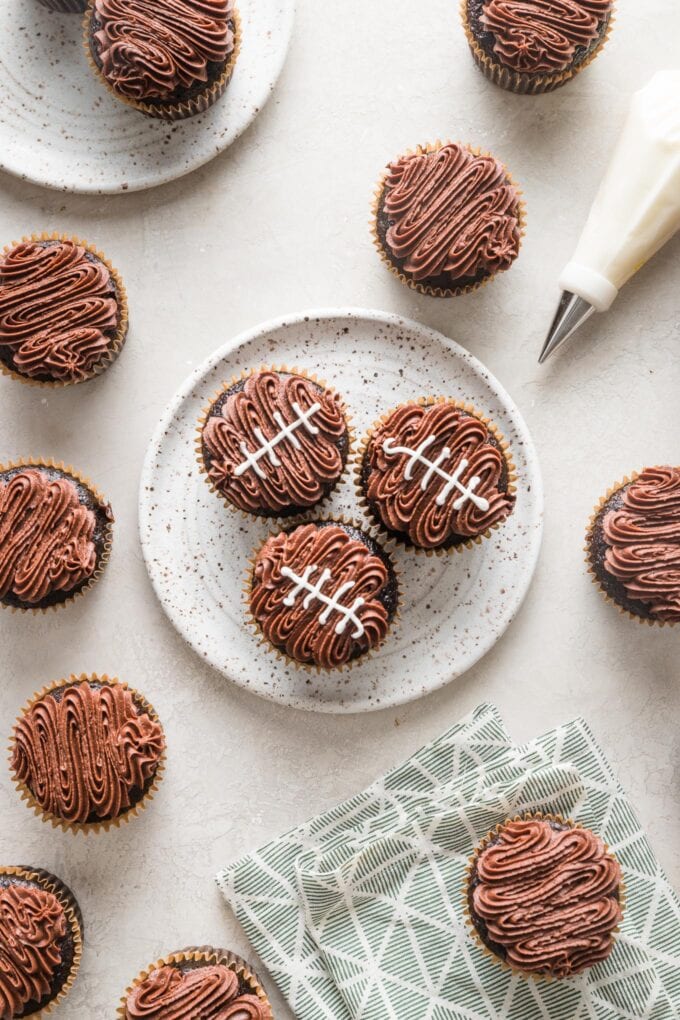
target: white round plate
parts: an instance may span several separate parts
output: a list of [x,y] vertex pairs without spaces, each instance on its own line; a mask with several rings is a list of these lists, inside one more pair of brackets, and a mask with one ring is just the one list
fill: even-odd
[[[542,536],[542,484],[534,446],[521,415],[503,388],[474,357],[444,336],[414,322],[381,312],[357,310],[314,311],[269,322],[230,341],[196,370],[177,393],[157,429],[146,456],[140,489],[140,532],[145,559],[154,589],[173,624],[199,655],[239,686],[292,707],[331,712],[358,712],[399,705],[443,686],[477,662],[503,634],[520,606],[535,569]],[[469,401],[497,424],[510,444],[518,475],[518,506],[509,520],[479,545],[452,556],[429,557],[398,549],[394,553],[403,583],[401,615],[380,652],[346,672],[316,674],[292,667],[270,653],[245,624],[242,591],[248,559],[273,526],[229,511],[198,471],[195,449],[197,424],[202,412],[223,381],[260,364],[296,366],[318,375],[345,396],[359,437],[375,419],[400,402],[425,395],[445,395]],[[362,520],[352,482],[348,477],[322,513],[340,513]]]
[[0,0],[0,168],[28,181],[59,190],[88,193],[113,193],[141,190],[174,180],[205,164],[229,146],[254,120],[274,88],[285,60],[294,21],[294,0],[238,0],[244,29],[242,47],[228,91],[207,113],[172,125],[151,119],[116,100],[92,74],[83,47],[83,20],[81,15],[52,13],[35,0]]

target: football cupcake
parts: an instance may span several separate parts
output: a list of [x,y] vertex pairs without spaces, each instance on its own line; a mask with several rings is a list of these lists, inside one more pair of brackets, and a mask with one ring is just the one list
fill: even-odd
[[330,495],[343,475],[350,450],[351,438],[343,400],[326,385],[295,370],[262,368],[226,384],[207,409],[199,427],[198,457],[211,488],[232,507],[251,515],[274,518],[295,516],[315,508]]
[[514,467],[508,447],[494,425],[468,405],[442,398],[409,402],[388,413],[373,426],[364,441],[357,471],[358,494],[372,519],[390,536],[417,550],[437,552],[459,549],[480,540],[505,521],[515,507]]

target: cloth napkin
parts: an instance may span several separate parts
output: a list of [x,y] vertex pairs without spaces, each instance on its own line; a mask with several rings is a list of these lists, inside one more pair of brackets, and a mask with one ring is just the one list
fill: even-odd
[[[218,885],[299,1020],[678,1020],[680,1016],[680,903],[657,862],[623,792],[585,722],[578,719],[520,747],[512,744],[495,707],[485,705],[358,795],[226,868],[217,877]],[[465,925],[464,896],[465,869],[475,846],[495,825],[524,810],[546,811],[573,818],[598,832],[616,854],[623,868],[626,896],[624,922],[609,960],[569,981],[538,982],[507,971],[480,949]]]

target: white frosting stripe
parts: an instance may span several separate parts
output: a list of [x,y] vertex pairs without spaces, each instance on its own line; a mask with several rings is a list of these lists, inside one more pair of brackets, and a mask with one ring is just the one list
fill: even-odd
[[275,452],[276,447],[287,438],[295,449],[301,449],[301,445],[295,433],[300,427],[304,427],[307,432],[312,435],[318,435],[319,429],[311,423],[311,419],[321,408],[321,404],[317,402],[304,412],[297,402],[293,402],[292,406],[297,417],[291,423],[287,425],[279,411],[274,412],[273,417],[280,430],[271,440],[267,440],[259,427],[253,429],[256,440],[260,444],[257,450],[251,452],[243,441],[239,446],[245,459],[234,471],[234,476],[239,477],[252,468],[261,480],[267,476],[258,463],[263,457],[267,457],[272,465],[278,467],[281,463]]
[[303,575],[299,575],[286,566],[281,569],[282,575],[295,583],[293,589],[283,600],[284,605],[290,607],[294,606],[297,598],[302,592],[306,593],[303,603],[303,608],[308,609],[315,600],[321,603],[325,606],[317,621],[322,625],[326,624],[335,611],[342,617],[335,627],[336,634],[343,634],[349,621],[356,626],[351,638],[358,638],[364,635],[365,629],[356,612],[366,601],[360,597],[356,598],[351,607],[340,604],[340,599],[355,586],[355,581],[348,581],[342,584],[332,596],[325,595],[322,590],[327,583],[332,580],[331,570],[324,569],[316,583],[311,581],[311,576],[319,570],[318,565],[310,565],[306,567]]
[[443,506],[455,490],[461,494],[453,504],[455,510],[459,510],[469,499],[482,512],[488,511],[490,504],[484,497],[476,495],[475,491],[481,481],[480,476],[474,476],[466,486],[460,479],[469,465],[468,459],[462,459],[451,475],[440,466],[451,457],[451,450],[445,446],[434,462],[427,458],[424,453],[437,439],[436,435],[431,435],[416,449],[404,446],[396,446],[392,436],[384,441],[383,450],[387,456],[405,455],[409,458],[404,471],[404,479],[411,480],[416,463],[424,465],[427,469],[420,483],[421,490],[425,492],[435,476],[445,481],[445,485],[436,498],[436,505]]

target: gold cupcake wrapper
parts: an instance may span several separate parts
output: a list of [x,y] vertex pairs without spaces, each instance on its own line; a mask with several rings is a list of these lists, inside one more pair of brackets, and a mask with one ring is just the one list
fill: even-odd
[[[506,971],[541,984],[549,984],[563,980],[547,974],[522,970],[514,967],[491,950],[483,941],[472,919],[469,902],[469,885],[478,859],[489,844],[502,830],[509,821],[519,821],[533,819],[545,820],[568,826],[574,829],[584,829],[581,824],[555,813],[525,811],[505,820],[487,833],[477,846],[465,869],[465,880],[462,893],[464,920],[469,933],[476,945],[486,956]],[[625,884],[619,863],[621,876],[618,891],[618,899],[622,916],[625,914],[626,902]],[[611,934],[612,950],[622,922],[613,929]],[[609,846],[605,843],[605,850],[609,857],[619,862]]]
[[560,87],[576,76],[590,64],[600,53],[608,41],[615,21],[615,10],[612,9],[605,32],[601,40],[578,66],[568,68],[560,72],[542,75],[517,72],[493,60],[480,46],[472,30],[468,14],[468,0],[461,0],[460,10],[464,31],[475,62],[486,78],[499,87],[516,94],[527,95],[535,95],[547,93]]
[[368,528],[352,519],[338,514],[331,514],[321,517],[316,517],[307,521],[299,521],[289,526],[292,528],[317,523],[333,522],[360,531],[378,543],[383,551],[388,555],[396,586],[396,610],[388,625],[384,640],[363,654],[335,668],[327,668],[311,663],[301,663],[274,646],[265,636],[258,621],[253,616],[250,607],[250,597],[258,554],[268,539],[289,528],[287,527],[273,531],[255,547],[247,563],[242,594],[245,610],[246,623],[252,628],[259,639],[259,645],[263,647],[279,661],[308,674],[329,674],[346,673],[370,660],[386,643],[393,629],[401,620],[401,603],[403,591],[401,573],[392,555],[397,545],[389,535],[384,541],[375,528]]
[[3,375],[16,379],[24,385],[46,389],[58,389],[81,384],[99,376],[110,367],[120,354],[127,338],[129,323],[129,308],[126,288],[119,273],[104,254],[84,240],[77,237],[56,232],[48,233],[45,232],[22,237],[21,242],[14,242],[4,246],[3,255],[7,254],[20,243],[38,243],[44,241],[68,241],[83,247],[106,267],[114,283],[118,297],[119,325],[115,337],[111,340],[106,353],[85,378],[65,381],[57,380],[42,381],[28,376],[0,361],[0,371]]
[[[505,270],[498,270],[473,283],[445,289],[427,286],[424,282],[415,280],[400,269],[389,256],[381,239],[378,228],[378,215],[380,210],[386,179],[390,170],[386,169],[381,176],[373,198],[370,227],[374,245],[384,265],[404,284],[425,296],[441,298],[448,298],[471,293],[484,287],[502,272],[507,272],[511,265]],[[436,152],[447,144],[457,144],[475,156],[484,156],[495,160],[504,170],[507,182],[513,187],[518,197],[518,223],[520,234],[520,245],[514,262],[519,255],[526,232],[526,207],[522,191],[510,173],[506,165],[499,160],[494,154],[460,141],[455,143],[438,141],[417,146],[415,150],[409,149],[396,160],[409,156]]]
[[591,579],[606,602],[618,609],[619,613],[640,624],[659,628],[676,626],[674,621],[643,617],[626,609],[607,593],[598,578],[592,554],[592,541],[597,520],[604,506],[616,492],[637,480],[641,472],[634,472],[629,476],[625,476],[623,480],[610,487],[600,499],[594,508],[589,519],[586,531],[586,542],[584,548],[586,565]]
[[57,995],[37,1013],[30,1015],[37,1019],[46,1016],[69,994],[77,976],[83,952],[83,929],[80,909],[71,890],[59,879],[44,869],[21,866],[15,867],[0,867],[0,875],[15,877],[36,883],[56,897],[62,906],[70,929],[74,953],[70,971]]
[[234,48],[227,58],[227,64],[222,74],[216,81],[192,98],[173,104],[152,104],[134,100],[121,94],[114,89],[95,61],[90,44],[90,28],[92,13],[93,0],[89,0],[88,8],[85,14],[83,25],[83,42],[86,56],[91,70],[111,95],[128,106],[152,118],[175,122],[206,112],[224,93],[231,80],[240,53],[242,40],[242,20],[238,9],[234,8],[232,19],[234,23]]
[[127,1000],[130,994],[146,980],[152,972],[166,966],[187,963],[204,963],[208,965],[223,965],[234,971],[240,979],[248,985],[252,994],[258,997],[269,1009],[269,1020],[273,1020],[272,1008],[266,992],[258,976],[244,959],[231,951],[207,946],[191,946],[160,959],[143,970],[127,989],[116,1012],[119,1020],[127,1020]]
[[363,488],[362,475],[363,463],[371,439],[375,429],[386,422],[392,414],[401,407],[409,405],[427,407],[440,403],[451,404],[474,417],[484,425],[497,443],[506,464],[508,479],[507,493],[514,495],[517,491],[517,473],[509,445],[503,435],[489,418],[481,414],[471,403],[444,397],[428,396],[409,401],[405,401],[389,410],[376,420],[361,440],[357,454],[354,471],[356,496],[363,513],[376,528],[381,539],[390,540],[411,552],[429,557],[435,555],[441,557],[459,554],[480,544],[497,530],[507,523],[507,517],[488,528],[481,534],[446,548],[442,547],[426,549],[412,544],[405,533],[391,532],[372,509]]
[[[223,384],[213,395],[203,410],[197,425],[195,448],[196,459],[200,474],[204,475],[209,488],[223,503],[229,511],[250,522],[254,520],[283,525],[304,521],[312,514],[320,512],[331,500],[339,487],[350,474],[353,452],[356,441],[356,435],[352,418],[344,399],[334,387],[330,386],[316,375],[295,366],[291,367],[284,365],[262,365],[257,368],[242,371]],[[270,371],[299,376],[323,388],[332,394],[339,397],[348,435],[348,446],[345,464],[340,475],[327,494],[315,504],[307,509],[290,516],[266,516],[247,512],[234,505],[212,482],[203,458],[203,432],[214,404],[225,391],[262,371]]]
[[[107,523],[103,547],[91,578],[74,594],[63,593],[65,598],[47,607],[33,606],[21,607],[9,605],[0,599],[0,606],[15,612],[29,612],[33,614],[45,614],[51,611],[56,611],[74,602],[92,588],[100,579],[104,569],[110,558],[112,545],[113,517]],[[56,460],[30,457],[0,464],[0,474],[19,468],[52,468],[62,472],[88,489],[101,508],[110,508],[110,504],[89,478],[79,473],[71,466]]]
[[[59,828],[65,832],[89,834],[116,828],[136,817],[146,808],[157,792],[166,767],[166,749],[165,736],[163,731],[164,748],[157,765],[152,782],[142,799],[118,817],[97,822],[86,823],[70,822],[48,811],[41,806],[27,785],[15,777],[12,771],[11,764],[16,743],[16,726],[10,736],[9,752],[10,770],[15,787],[24,802],[44,822],[49,822],[53,828]],[[16,723],[20,723],[36,703],[43,700],[56,690],[76,683],[91,681],[110,686],[120,686],[131,693],[136,709],[147,714],[162,727],[160,720],[154,708],[137,690],[115,677],[110,677],[106,674],[82,673],[50,683],[35,693],[21,710],[21,714],[16,718]]]

